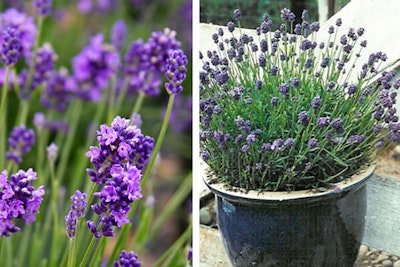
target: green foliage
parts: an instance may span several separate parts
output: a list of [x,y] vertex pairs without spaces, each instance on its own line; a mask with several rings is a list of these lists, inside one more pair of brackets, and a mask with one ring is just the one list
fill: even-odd
[[[201,120],[201,156],[223,183],[249,190],[296,190],[323,187],[351,176],[372,163],[377,154],[375,147],[385,147],[388,143],[399,140],[397,117],[393,106],[395,95],[389,91],[394,72],[379,73],[379,63],[387,59],[383,53],[375,53],[360,70],[353,68],[365,44],[362,40],[363,29],[352,29],[343,37],[338,34],[338,25],[325,41],[318,39],[318,24],[309,24],[304,20],[296,35],[291,32],[296,26],[286,18],[279,30],[271,29],[266,33],[258,35],[253,31],[253,40],[240,27],[231,34],[225,27],[223,36],[213,37],[221,45],[226,37],[231,38],[224,45],[224,50],[219,48],[203,57],[204,68],[201,73],[200,112]],[[266,40],[268,49],[261,49],[261,40]],[[398,80],[394,85],[396,90],[400,84]],[[353,72],[358,72],[358,76],[352,76]],[[243,25],[241,20],[237,25]]]

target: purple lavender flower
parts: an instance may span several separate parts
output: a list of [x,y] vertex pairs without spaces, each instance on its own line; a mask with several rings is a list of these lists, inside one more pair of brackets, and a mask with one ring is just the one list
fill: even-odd
[[230,21],[230,22],[227,23],[227,27],[230,32],[233,32],[235,28],[235,24],[234,23]]
[[40,16],[46,16],[50,14],[52,6],[52,0],[34,0],[34,7],[39,15]]
[[241,13],[239,9],[235,9],[233,13],[234,17],[235,20],[240,21],[241,17]]
[[73,67],[73,77],[69,80],[68,89],[75,93],[80,98],[84,100],[96,102],[101,99],[101,90],[106,87],[112,74],[115,72],[116,67],[119,63],[119,58],[118,54],[111,50],[110,47],[103,44],[103,40],[104,38],[102,34],[98,34],[92,38],[90,44],[87,46],[74,58],[72,63]]
[[346,143],[351,144],[358,144],[365,140],[365,135],[351,135],[346,141]]
[[311,104],[312,108],[317,109],[319,109],[321,107],[322,101],[320,97],[318,96],[316,97],[314,97],[311,102]]
[[114,24],[111,33],[111,41],[112,45],[116,48],[117,51],[122,51],[125,46],[127,35],[127,30],[126,25],[124,21],[120,19],[121,20],[117,20]]
[[134,251],[128,252],[124,250],[123,250],[120,255],[119,257],[119,261],[115,261],[114,263],[114,267],[140,267],[141,265],[141,264],[138,260],[138,255],[133,252]]
[[56,143],[52,143],[46,148],[47,152],[47,157],[50,162],[55,162],[56,158],[57,160],[58,153],[58,149],[57,145],[54,144]]
[[0,14],[0,33],[10,27],[13,28],[18,29],[22,50],[22,55],[27,59],[31,58],[33,48],[36,36],[37,30],[36,26],[32,17],[28,16],[24,13],[20,12],[15,9],[11,8],[6,10]]
[[348,93],[349,95],[353,95],[355,94],[357,90],[357,86],[353,84],[351,84],[348,88]]
[[[49,43],[45,43],[43,46],[38,49],[35,68],[34,71],[30,86],[26,91],[21,91],[20,95],[25,99],[30,99],[32,92],[49,79],[53,73],[54,69],[54,64],[57,59],[57,56],[54,51],[52,47]],[[19,77],[19,82],[21,87],[23,88],[26,86],[28,74],[28,70],[24,69],[21,73]],[[33,63],[31,63],[28,59],[29,65]]]
[[77,7],[79,11],[83,14],[87,14],[91,11],[93,7],[92,5],[92,1],[90,0],[78,0],[77,3]]
[[153,97],[159,95],[160,92],[161,80],[159,73],[154,71],[151,60],[150,48],[148,44],[143,42],[142,40],[138,40],[131,43],[125,56],[125,60],[124,69],[125,75],[131,77],[129,83],[128,90],[128,94],[132,95],[136,93],[140,90],[144,92],[148,96]]
[[66,69],[62,69],[58,72],[52,72],[52,73],[41,95],[41,103],[43,107],[54,109],[60,112],[64,112],[68,104],[72,99],[72,93],[67,89],[67,83],[69,78]]
[[173,51],[178,50],[181,44],[180,42],[175,39],[176,32],[171,30],[167,28],[162,32],[153,32],[147,43],[149,51],[149,58],[153,68],[160,73],[164,73],[166,70],[165,62],[167,61],[170,56],[170,52]]
[[83,217],[86,211],[87,205],[87,196],[85,193],[81,193],[79,190],[75,190],[77,191],[71,196],[71,203],[70,210],[65,218],[66,228],[66,232],[69,239],[74,238],[75,236],[77,221],[79,218]]
[[330,117],[328,116],[324,117],[317,118],[319,119],[317,121],[318,127],[323,128],[327,127],[328,125],[329,127],[330,121]]
[[307,126],[309,123],[310,119],[308,113],[305,111],[301,111],[298,115],[298,120],[303,124],[301,125]]
[[308,141],[307,146],[311,149],[318,147],[318,140],[316,138],[312,138]]
[[31,185],[31,181],[37,180],[37,174],[32,169],[28,169],[28,171],[19,170],[16,174],[12,174],[9,180],[7,171],[5,169],[0,175],[0,236],[8,236],[12,233],[22,230],[14,224],[14,219],[20,219],[25,220],[26,225],[27,225],[36,220],[35,214],[39,213],[39,208],[43,199],[44,191],[43,185],[36,189]]
[[279,87],[279,92],[287,99],[289,96],[290,90],[289,92],[289,87],[285,82],[283,85],[282,83]]
[[293,138],[289,138],[285,140],[284,145],[285,147],[290,148],[294,145],[294,140]]
[[170,53],[169,57],[167,60],[165,76],[167,77],[168,81],[165,85],[166,90],[170,94],[174,94],[174,95],[178,94],[183,90],[182,83],[186,77],[186,66],[188,62],[187,57],[183,54],[182,50],[178,49]]
[[8,28],[1,34],[0,39],[1,44],[0,49],[0,51],[1,61],[7,66],[13,65],[17,63],[21,54],[22,50],[20,36],[20,34],[18,30],[12,27]]
[[282,21],[286,21],[293,22],[295,19],[295,14],[288,9],[287,8],[283,8],[281,11],[281,17]]
[[334,128],[338,134],[343,133],[344,131],[343,124],[343,120],[340,118],[336,118],[332,120],[331,124],[332,128]]
[[8,137],[9,150],[6,154],[7,159],[13,161],[19,165],[22,161],[22,155],[28,153],[31,149],[35,141],[35,137],[33,129],[26,129],[25,125],[21,125],[20,127],[15,127],[11,133],[9,139]]
[[271,146],[271,150],[278,152],[280,152],[281,151],[283,146],[284,146],[284,142],[283,139],[279,138],[275,140],[274,140]]
[[208,151],[204,150],[203,149],[200,153],[200,157],[205,161],[209,160],[210,156],[210,153]]
[[[98,132],[99,147],[90,147],[90,151],[86,153],[95,169],[86,169],[92,181],[104,186],[102,190],[93,194],[100,198],[100,203],[92,204],[92,210],[101,217],[97,225],[89,220],[88,225],[89,229],[94,233],[95,237],[106,236],[114,236],[113,226],[119,227],[129,222],[127,215],[130,209],[130,204],[141,197],[140,186],[141,171],[147,163],[149,159],[154,146],[154,140],[150,137],[142,135],[141,130],[134,125],[131,125],[129,120],[117,116],[113,121],[111,127],[103,124]],[[99,225],[103,226],[99,230]]]

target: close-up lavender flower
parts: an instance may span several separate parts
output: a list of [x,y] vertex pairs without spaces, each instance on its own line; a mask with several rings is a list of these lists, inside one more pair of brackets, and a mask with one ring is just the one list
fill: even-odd
[[0,37],[2,42],[2,44],[0,48],[1,58],[2,63],[7,66],[13,65],[17,63],[19,58],[22,51],[20,36],[20,35],[19,31],[15,28],[9,28],[5,30],[4,30]]
[[[192,219],[187,207],[192,189],[191,175],[191,74],[189,68],[191,45],[191,0],[172,0],[166,5],[161,1],[128,1],[94,0],[64,1],[43,0],[21,1],[4,1],[0,6],[0,61],[3,66],[0,70],[0,125],[3,130],[0,139],[0,244],[1,266],[101,266],[171,266],[170,259],[174,259],[173,266],[184,267],[187,261],[187,247],[191,247]],[[164,237],[163,230],[168,228],[172,235]],[[169,91],[163,90],[164,83]]]
[[9,176],[8,178],[8,172],[4,169],[0,175],[0,189],[1,187],[0,196],[1,197],[0,204],[0,236],[8,236],[12,233],[18,232],[22,229],[16,225],[15,219],[23,219],[27,225],[36,220],[35,215],[39,212],[39,208],[43,200],[44,189],[43,185],[35,189],[31,184],[32,181],[37,180],[37,173],[30,169],[26,171],[20,170],[16,173]]
[[12,131],[9,138],[8,137],[9,150],[6,154],[6,158],[18,164],[22,163],[22,156],[30,151],[35,142],[35,135],[33,129],[26,129],[25,125],[20,125],[22,126],[15,127]]

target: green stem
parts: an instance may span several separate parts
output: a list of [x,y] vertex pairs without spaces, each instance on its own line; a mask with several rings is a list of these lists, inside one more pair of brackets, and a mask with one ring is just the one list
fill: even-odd
[[83,267],[85,267],[86,266],[90,256],[91,255],[96,242],[96,239],[93,235],[90,241],[89,246],[87,248],[83,258],[80,265],[78,266]]
[[106,245],[107,238],[103,236],[102,236],[98,246],[93,257],[91,261],[90,267],[100,266],[99,261],[101,262],[101,254],[102,256]]
[[159,151],[163,142],[168,126],[170,117],[172,111],[174,100],[175,95],[171,94],[169,97],[169,99],[166,112],[160,132],[156,142],[155,147],[153,151],[149,162],[146,168],[146,170],[141,182],[141,188],[145,188],[146,183],[150,175],[156,159]]
[[127,91],[128,85],[129,87],[129,82],[131,77],[129,76],[127,76],[124,80],[122,88],[118,97],[117,103],[115,111],[115,114],[118,114],[121,107],[122,103],[125,98]]
[[140,110],[143,103],[143,102],[145,95],[142,91],[140,91],[135,103],[134,107],[132,111],[131,116],[136,113]]
[[190,173],[185,179],[182,183],[178,190],[176,191],[171,199],[163,209],[162,212],[157,218],[153,225],[149,235],[150,238],[154,237],[167,218],[173,213],[180,204],[184,201],[191,191],[192,187],[192,173]]
[[5,117],[3,113],[5,109],[7,96],[8,95],[8,91],[9,77],[10,69],[8,66],[6,69],[5,77],[5,81],[3,87],[2,97],[0,107],[0,119],[2,120],[4,119],[5,121]]
[[190,236],[192,231],[192,225],[189,225],[185,231],[174,243],[156,262],[153,266],[154,267],[164,266],[168,266],[169,261],[174,257],[181,247],[183,247],[187,240]]
[[0,236],[0,257],[3,258],[2,255],[2,247],[4,236]]
[[69,134],[67,135],[67,139],[63,147],[62,148],[60,159],[60,163],[57,170],[57,176],[61,181],[64,177],[64,173],[69,161],[70,152],[72,147],[75,136],[77,130],[79,119],[78,119],[81,115],[82,106],[82,102],[81,100],[77,100],[72,107],[73,111],[71,113],[72,116],[69,121],[71,125]]
[[2,136],[0,136],[1,140],[0,141],[0,167],[4,168],[5,166],[5,160],[6,140],[6,136],[5,132],[7,131],[6,126],[7,126],[6,113],[6,108],[8,89],[9,77],[10,69],[8,66],[6,69],[5,80],[5,82],[3,86],[3,90],[2,95],[0,106],[0,119],[2,130]]
[[52,195],[51,204],[53,216],[53,229],[52,244],[50,256],[50,265],[53,266],[54,262],[58,257],[59,246],[58,245],[58,234],[59,226],[58,215],[59,213],[57,207],[57,198],[58,186],[58,182],[55,176],[54,165],[54,161],[50,161],[51,184],[52,190]]
[[117,109],[115,105],[115,100],[117,92],[116,79],[115,75],[114,74],[111,80],[111,89],[108,90],[108,94],[107,100],[109,101],[108,105],[107,118],[107,122],[110,123],[111,123],[112,119],[116,113],[116,109]]
[[76,255],[76,251],[75,238],[70,238],[69,240],[68,257],[68,267],[74,267],[75,265]]

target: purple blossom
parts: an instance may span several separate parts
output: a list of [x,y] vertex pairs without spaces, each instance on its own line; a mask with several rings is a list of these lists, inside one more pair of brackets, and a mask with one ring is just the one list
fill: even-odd
[[281,17],[282,21],[294,22],[295,18],[295,14],[288,9],[287,8],[283,8],[281,11]]
[[46,149],[47,153],[47,157],[50,162],[55,162],[56,158],[57,160],[58,152],[58,147],[54,144],[56,143],[51,143]]
[[[147,163],[149,159],[154,146],[154,141],[152,137],[142,135],[140,128],[130,123],[130,120],[117,116],[113,121],[111,127],[104,124],[100,126],[100,130],[97,131],[99,144],[99,147],[91,146],[89,151],[86,154],[94,165],[94,170],[88,168],[88,173],[92,181],[103,185],[110,176],[110,167],[115,164],[129,163],[136,166],[141,171]],[[118,154],[118,149],[121,145],[125,147],[127,143],[130,147],[126,155],[125,152],[122,157]]]
[[7,171],[5,169],[0,175],[0,236],[8,236],[12,233],[20,231],[21,229],[15,225],[14,219],[20,219],[25,220],[26,225],[28,225],[35,220],[35,214],[39,213],[39,208],[43,199],[44,191],[43,185],[36,189],[31,185],[31,181],[37,180],[37,174],[32,169],[28,169],[28,171],[19,170],[16,174],[12,174],[9,180]]
[[1,46],[0,47],[0,51],[1,61],[7,66],[13,65],[17,63],[21,54],[22,50],[20,36],[20,34],[18,30],[10,27],[3,31],[3,32],[0,37]]
[[255,142],[256,140],[256,138],[254,134],[251,134],[247,136],[246,141],[248,145],[249,143],[249,145]]
[[208,161],[210,157],[210,153],[208,151],[204,150],[200,152],[200,156],[204,161]]
[[139,90],[144,92],[148,96],[153,97],[159,95],[160,91],[161,82],[160,73],[154,70],[151,60],[151,53],[149,45],[141,40],[138,40],[131,43],[125,56],[124,72],[130,79],[128,89],[128,94],[132,95],[138,92]]
[[270,148],[272,150],[278,152],[280,152],[283,146],[284,146],[284,142],[283,139],[279,138],[275,140],[274,140]]
[[312,138],[308,141],[307,146],[311,149],[318,147],[318,140],[316,138]]
[[36,36],[37,30],[36,26],[32,17],[28,16],[24,13],[20,12],[13,8],[11,8],[6,10],[0,14],[0,33],[8,28],[13,28],[18,29],[22,50],[22,55],[27,59],[31,58],[33,48]]
[[13,161],[19,165],[22,161],[22,155],[28,153],[31,149],[34,144],[35,140],[35,135],[33,129],[26,129],[25,125],[20,125],[22,126],[15,127],[12,131],[8,139],[9,149],[6,153],[7,159]]
[[365,140],[365,135],[351,135],[346,141],[346,143],[351,144],[358,144]]
[[39,15],[42,16],[46,16],[50,14],[51,12],[52,4],[52,0],[34,0],[34,7]]
[[317,118],[319,119],[317,121],[318,127],[323,128],[327,127],[328,125],[329,127],[330,121],[330,117],[328,116],[324,117]]
[[35,113],[34,116],[33,123],[38,130],[46,129],[52,132],[56,132],[60,131],[66,133],[68,133],[69,129],[69,125],[66,122],[62,121],[50,121],[45,118],[44,114],[39,112],[40,113]]
[[289,87],[285,82],[283,85],[282,83],[279,87],[279,92],[287,99],[289,96],[290,90],[289,92]]
[[169,58],[167,59],[165,76],[167,77],[168,81],[165,85],[166,90],[170,94],[174,94],[174,95],[178,94],[183,90],[182,83],[186,77],[186,66],[188,62],[187,57],[184,55],[182,50],[179,49],[174,51],[170,52]]
[[233,13],[234,18],[236,21],[240,21],[241,17],[241,13],[239,9],[235,9]]
[[66,69],[63,69],[58,72],[53,72],[47,82],[41,95],[41,103],[43,107],[54,109],[60,112],[65,112],[67,105],[72,101],[72,95],[71,91],[67,87],[67,83],[69,78]]
[[73,75],[68,84],[68,89],[70,90],[80,98],[87,101],[98,102],[101,98],[101,90],[106,87],[112,74],[114,73],[119,62],[119,58],[118,54],[112,51],[111,47],[103,44],[103,40],[104,38],[102,34],[98,34],[92,38],[90,44],[82,49],[82,50],[77,56],[73,58],[72,64],[73,66]]
[[230,32],[233,32],[235,28],[235,24],[231,21],[227,23],[227,27]]
[[[49,79],[53,73],[54,69],[54,64],[57,59],[57,56],[51,45],[49,43],[45,43],[43,46],[38,49],[37,54],[35,67],[31,83],[29,88],[25,88],[27,85],[28,70],[26,69],[23,70],[19,77],[19,82],[21,87],[27,89],[27,91],[21,91],[21,96],[26,99],[30,99],[32,92]],[[28,59],[28,65],[32,64]]]
[[120,255],[119,257],[119,261],[115,261],[114,263],[114,267],[140,267],[141,265],[141,264],[138,260],[138,255],[133,252],[134,251],[128,252],[124,250],[123,250]]
[[114,236],[114,231],[112,227],[119,227],[129,222],[127,215],[130,209],[130,204],[141,197],[140,188],[141,171],[147,163],[154,146],[154,140],[150,137],[142,135],[141,130],[134,125],[131,125],[129,120],[117,117],[113,120],[111,128],[103,124],[98,132],[99,147],[90,147],[90,151],[86,153],[95,169],[86,169],[92,181],[104,186],[102,190],[93,194],[100,198],[100,203],[92,204],[92,210],[101,217],[100,218],[97,225],[89,220],[88,227],[96,237],[105,236]]
[[112,45],[116,48],[117,51],[121,51],[124,49],[127,37],[127,30],[126,25],[124,21],[120,19],[121,20],[117,20],[114,24],[111,33],[111,41]]
[[149,58],[153,68],[159,73],[163,73],[167,71],[165,63],[170,57],[170,52],[174,51],[179,49],[181,43],[175,39],[176,32],[171,30],[167,28],[162,32],[152,32],[151,36],[148,40],[147,43],[149,51]]
[[353,95],[355,94],[357,90],[357,86],[353,84],[351,84],[348,88],[348,93],[349,95]]
[[318,96],[316,97],[314,97],[311,102],[311,104],[312,108],[317,109],[319,109],[321,107],[322,101],[320,97]]
[[85,193],[81,193],[79,190],[75,190],[77,191],[71,196],[71,203],[70,210],[65,218],[67,236],[70,238],[74,238],[76,229],[77,221],[79,218],[83,217],[86,211],[87,205],[87,196]]
[[305,111],[301,111],[298,115],[298,120],[303,124],[301,125],[307,126],[309,123],[310,119],[308,113]]
[[290,148],[294,145],[294,141],[295,142],[293,138],[289,138],[285,140],[284,145],[285,147]]

